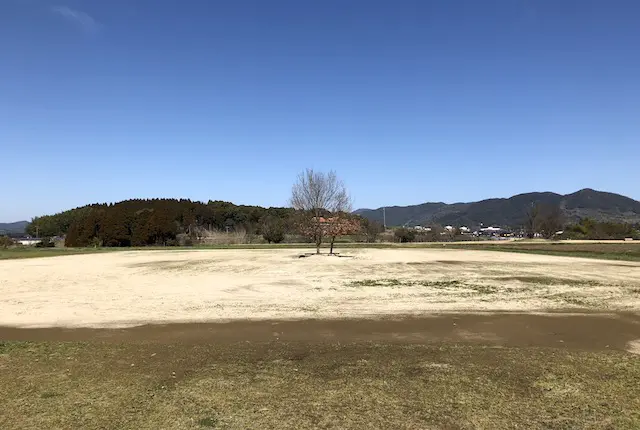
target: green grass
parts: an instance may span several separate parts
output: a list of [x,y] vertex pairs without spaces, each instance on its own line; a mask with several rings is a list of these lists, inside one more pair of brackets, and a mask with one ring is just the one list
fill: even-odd
[[490,279],[497,281],[518,281],[523,283],[548,286],[555,285],[582,286],[586,287],[591,286],[597,286],[602,285],[600,282],[589,280],[562,278],[547,276],[541,276],[531,275],[529,276],[503,276],[493,277]]
[[589,243],[568,243],[558,242],[536,243],[526,242],[500,243],[490,242],[486,243],[464,244],[447,244],[446,249],[453,249],[482,250],[491,251],[510,252],[575,257],[614,260],[640,261],[640,240],[639,242],[621,243],[603,243],[599,242]]
[[25,247],[19,247],[17,248],[0,249],[0,260],[15,259],[50,257],[70,255],[88,254],[93,253],[109,252],[112,249],[106,248],[47,248]]
[[161,344],[138,342],[132,344],[48,342],[11,342],[0,345],[0,428],[158,429],[218,428],[223,429],[408,428],[500,429],[515,428],[540,429],[608,428],[615,429],[640,429],[640,360],[634,355],[618,351],[589,351],[536,347],[499,347],[440,343],[426,344],[373,343],[241,342],[234,344]]
[[[383,278],[379,279],[366,279],[353,281],[346,284],[349,287],[381,287],[398,288],[408,286],[420,286],[438,288],[453,288],[464,287],[478,290],[480,292],[494,292],[498,291],[492,286],[484,285],[478,285],[464,281],[455,279],[451,280],[416,280],[389,278]],[[542,276],[532,276],[501,276],[486,278],[491,281],[504,282],[517,281],[525,284],[551,286],[563,285],[588,287],[603,285],[597,281]]]
[[435,281],[429,280],[421,280],[417,281],[411,280],[400,280],[391,278],[385,279],[369,279],[354,281],[347,284],[347,287],[371,287],[400,288],[410,286],[416,286],[429,287],[439,289],[446,289],[457,288],[475,291],[475,294],[485,295],[497,293],[499,290],[496,286],[487,285],[473,284],[458,280],[439,280]]
[[418,286],[441,288],[453,288],[465,286],[464,282],[457,280],[439,280],[435,281],[427,280],[421,280],[417,281],[411,280],[401,280],[393,278],[387,278],[383,279],[368,279],[353,281],[347,284],[348,287],[391,287]]

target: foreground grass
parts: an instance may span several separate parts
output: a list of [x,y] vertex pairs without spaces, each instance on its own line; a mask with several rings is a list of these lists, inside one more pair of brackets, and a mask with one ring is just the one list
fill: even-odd
[[189,345],[142,343],[129,344],[50,342],[40,343],[14,342],[0,344],[0,429],[81,428],[155,429],[228,428],[234,429],[257,428],[399,428],[510,428],[547,429],[591,428],[631,429],[640,427],[640,358],[631,354],[616,351],[592,352],[546,348],[501,348],[472,345],[441,344],[421,345],[386,343],[308,343],[284,342]]

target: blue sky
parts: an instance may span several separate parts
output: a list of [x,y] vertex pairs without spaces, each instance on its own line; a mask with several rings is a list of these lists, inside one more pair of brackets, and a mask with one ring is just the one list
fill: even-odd
[[348,185],[357,207],[413,204],[429,201],[469,201],[533,191],[572,192],[585,187],[621,193],[640,200],[640,24],[640,1],[574,0],[397,0],[285,0],[183,1],[171,0],[0,0],[0,148],[2,192],[0,222],[14,221],[90,203],[141,197],[179,197],[271,206],[286,205],[295,175],[306,167],[324,170],[335,169]]

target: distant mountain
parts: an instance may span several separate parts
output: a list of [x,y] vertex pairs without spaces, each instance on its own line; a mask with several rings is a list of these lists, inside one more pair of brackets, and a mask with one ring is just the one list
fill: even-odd
[[29,224],[28,221],[18,221],[20,222],[6,223],[0,223],[0,235],[9,234],[24,234],[27,226]]
[[[528,209],[534,203],[546,203],[560,206],[568,220],[573,221],[587,217],[602,221],[640,223],[640,202],[618,194],[597,191],[590,189],[584,189],[571,194],[563,195],[550,192],[538,192],[521,194],[508,198],[498,198],[469,203],[426,203],[410,206],[391,206],[385,208],[387,225],[391,226],[435,224],[476,227],[481,224],[517,227],[524,224]],[[383,208],[376,209],[359,209],[353,213],[383,223]]]

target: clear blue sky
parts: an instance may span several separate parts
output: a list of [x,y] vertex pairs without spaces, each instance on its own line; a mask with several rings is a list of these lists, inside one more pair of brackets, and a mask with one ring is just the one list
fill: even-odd
[[347,182],[357,207],[420,203],[426,201],[468,201],[532,191],[572,192],[587,187],[640,197],[640,2],[636,0],[412,0],[270,0],[189,1],[165,0],[0,0],[0,139],[1,179],[0,222],[13,221],[91,203],[139,197],[180,197],[262,205],[286,205],[295,175],[306,167],[335,170]]

